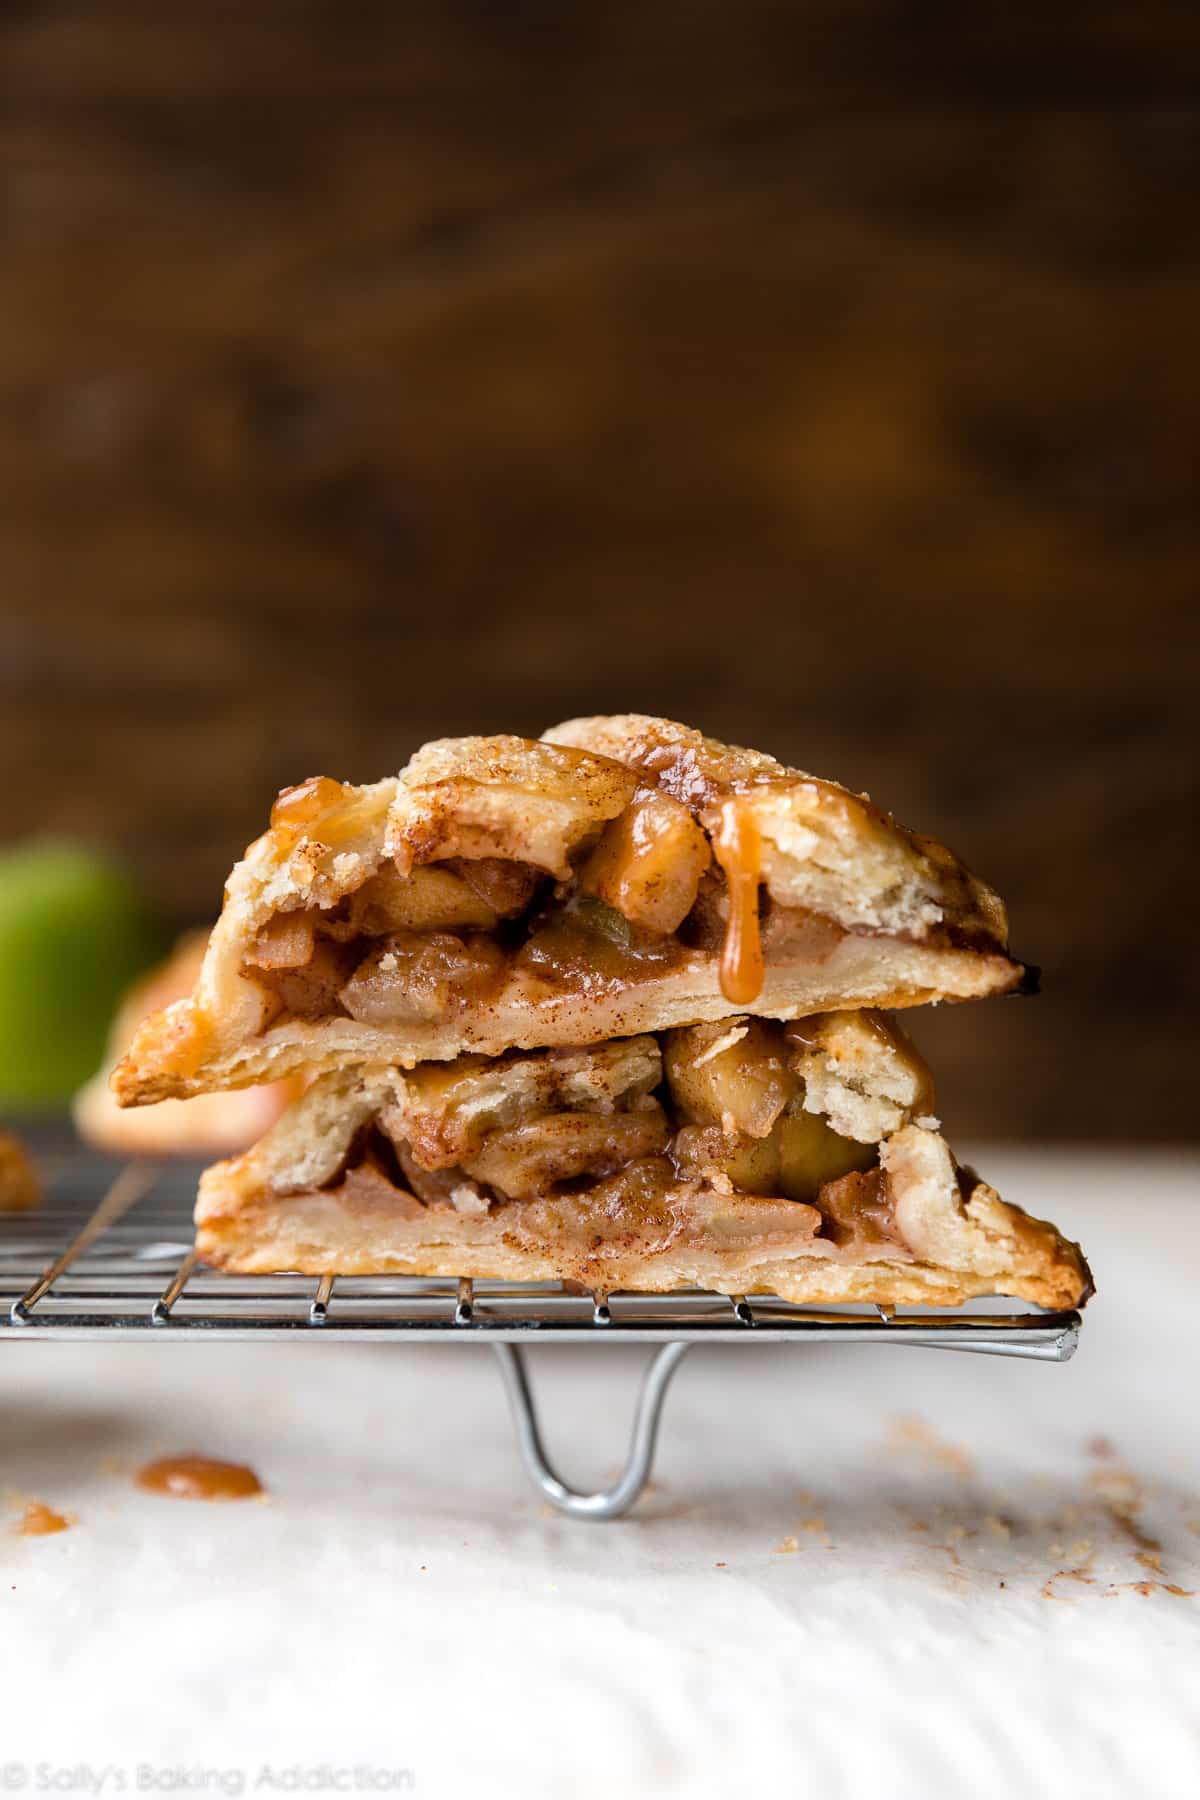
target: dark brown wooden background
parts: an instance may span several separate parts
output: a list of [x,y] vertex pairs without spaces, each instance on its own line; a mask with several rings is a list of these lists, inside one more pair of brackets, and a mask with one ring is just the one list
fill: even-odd
[[316,770],[362,779],[393,769],[429,733],[538,728],[576,710],[640,708],[672,713],[867,789],[921,828],[943,834],[1010,897],[1016,946],[1048,971],[1042,1001],[950,1010],[921,1024],[942,1065],[944,1112],[963,1130],[1050,1136],[1182,1137],[1193,1129],[1197,987],[1194,804],[1200,407],[1200,13],[1155,5],[932,8],[882,0],[395,4],[8,3],[0,15],[0,525],[5,833],[50,826],[115,841],[180,919],[212,912],[230,858],[259,827],[274,788]]

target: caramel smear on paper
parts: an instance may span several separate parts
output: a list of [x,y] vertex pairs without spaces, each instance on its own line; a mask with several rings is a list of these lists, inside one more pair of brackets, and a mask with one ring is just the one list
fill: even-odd
[[134,1478],[137,1485],[147,1491],[178,1499],[224,1502],[263,1496],[264,1490],[255,1472],[245,1465],[221,1461],[194,1454],[185,1454],[151,1461],[139,1470]]
[[25,1503],[20,1519],[15,1522],[13,1529],[19,1536],[39,1536],[56,1534],[71,1528],[74,1520],[39,1500],[30,1500]]

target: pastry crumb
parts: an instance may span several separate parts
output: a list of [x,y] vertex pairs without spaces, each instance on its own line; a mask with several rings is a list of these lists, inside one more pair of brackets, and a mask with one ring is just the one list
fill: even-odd
[[1095,1577],[1084,1568],[1065,1568],[1057,1571],[1044,1583],[1040,1593],[1047,1599],[1061,1600],[1066,1598],[1054,1590],[1058,1581],[1069,1580],[1085,1585],[1095,1585]]
[[892,1427],[891,1446],[898,1451],[910,1450],[921,1454],[929,1461],[966,1478],[974,1473],[973,1463],[965,1451],[940,1437],[920,1415],[906,1415],[895,1420]]
[[1103,1598],[1117,1597],[1121,1592],[1133,1591],[1142,1597],[1147,1597],[1157,1591],[1164,1591],[1175,1597],[1195,1597],[1194,1590],[1188,1590],[1175,1583],[1149,1580],[1141,1580],[1132,1582],[1114,1584],[1104,1592]]
[[749,1028],[746,1024],[733,1028],[704,1049],[694,1060],[693,1067],[698,1068],[733,1047],[748,1035]]
[[1158,1552],[1162,1550],[1162,1543],[1143,1527],[1138,1514],[1144,1502],[1144,1496],[1138,1479],[1125,1469],[1102,1470],[1092,1477],[1092,1485],[1104,1510],[1116,1528],[1143,1551]]

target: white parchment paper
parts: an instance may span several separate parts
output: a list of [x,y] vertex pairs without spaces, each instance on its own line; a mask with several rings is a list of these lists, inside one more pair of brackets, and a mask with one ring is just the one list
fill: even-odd
[[[1099,1285],[1075,1362],[1063,1368],[900,1348],[692,1350],[669,1395],[654,1487],[630,1520],[600,1527],[552,1516],[522,1477],[492,1357],[476,1348],[6,1343],[0,1350],[0,1448],[9,1514],[32,1495],[78,1516],[71,1531],[38,1540],[0,1534],[0,1788],[31,1793],[326,1793],[729,1796],[768,1783],[786,1793],[916,1800],[951,1794],[1197,1795],[1200,1787],[1200,1481],[1197,1411],[1200,1164],[1177,1157],[980,1151],[976,1161],[1005,1193],[1085,1240]],[[621,1460],[641,1351],[542,1350],[534,1364],[549,1445],[569,1480],[603,1481]],[[151,1497],[131,1482],[145,1458],[189,1449],[253,1463],[271,1498],[219,1507]]]

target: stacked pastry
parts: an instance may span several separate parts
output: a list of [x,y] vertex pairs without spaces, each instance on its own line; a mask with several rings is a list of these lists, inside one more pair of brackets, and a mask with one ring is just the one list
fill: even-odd
[[306,1089],[250,1151],[207,1170],[197,1199],[197,1247],[210,1264],[241,1272],[388,1273],[580,1281],[599,1291],[700,1286],[732,1294],[772,1292],[795,1302],[953,1303],[997,1292],[1056,1307],[1081,1303],[1091,1284],[1080,1250],[957,1164],[938,1123],[932,1076],[887,1009],[1010,993],[1028,985],[1028,972],[1008,954],[1003,904],[942,845],[910,833],[860,795],[665,720],[624,715],[571,721],[535,741],[506,736],[435,741],[395,777],[362,787],[318,777],[280,794],[267,829],[235,868],[192,995],[146,1021],[112,1079],[126,1106],[303,1075]]

